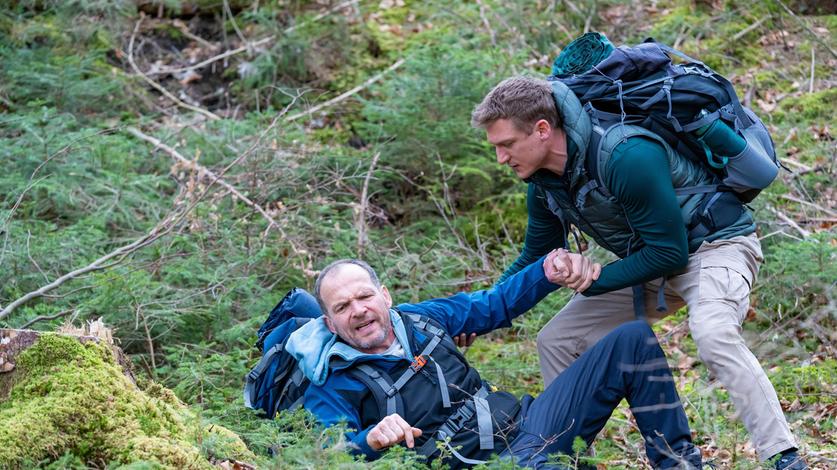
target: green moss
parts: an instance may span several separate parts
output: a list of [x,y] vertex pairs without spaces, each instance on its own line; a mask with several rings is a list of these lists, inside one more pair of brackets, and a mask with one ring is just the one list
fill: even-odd
[[798,124],[801,120],[833,120],[833,112],[837,104],[837,88],[832,88],[821,91],[812,93],[806,93],[796,97],[792,97],[782,101],[779,108],[773,115],[775,122],[782,122],[787,118],[791,119]]
[[167,390],[155,384],[148,385],[147,391],[141,390],[123,374],[108,347],[91,341],[84,343],[73,337],[46,334],[17,358],[18,377],[7,400],[0,405],[0,461],[15,467],[72,456],[89,463],[104,462],[123,464],[146,462],[145,468],[155,464],[165,468],[211,468],[207,456],[252,460],[252,455],[237,436],[224,428],[208,425],[192,413]]
[[805,404],[826,404],[836,402],[835,393],[837,388],[837,360],[830,359],[815,364],[793,367],[782,366],[777,372],[771,374],[770,378],[780,398],[792,401],[796,399]]

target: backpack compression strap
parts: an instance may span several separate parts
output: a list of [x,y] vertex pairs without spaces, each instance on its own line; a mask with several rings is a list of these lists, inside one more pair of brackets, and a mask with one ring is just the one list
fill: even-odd
[[273,360],[276,355],[282,352],[283,348],[283,343],[278,343],[266,352],[254,368],[247,374],[244,392],[244,396],[245,406],[252,409],[254,407],[254,403],[259,401],[264,395],[270,391],[270,387],[261,396],[257,396],[258,391],[256,389],[258,379],[264,372]]
[[[418,448],[416,452],[429,458],[437,452],[437,442],[441,441],[454,456],[465,464],[476,465],[486,463],[486,461],[470,459],[462,455],[451,446],[448,440],[460,432],[468,421],[476,414],[478,423],[481,449],[493,449],[493,435],[491,425],[491,416],[487,401],[488,389],[484,384],[474,395],[456,410],[422,446]],[[488,425],[488,433],[484,432],[483,422],[487,419]],[[484,438],[486,437],[491,440],[490,445],[485,445]]]

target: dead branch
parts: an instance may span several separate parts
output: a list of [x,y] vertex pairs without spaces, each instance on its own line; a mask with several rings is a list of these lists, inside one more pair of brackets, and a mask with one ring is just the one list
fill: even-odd
[[[126,245],[120,247],[101,257],[88,265],[65,274],[36,290],[28,293],[9,304],[0,312],[0,320],[6,317],[19,306],[31,300],[39,297],[59,287],[68,281],[88,273],[109,267],[119,263],[132,253],[150,244],[171,231],[180,219],[180,214],[173,212],[155,226],[145,235]],[[115,263],[108,263],[113,259]]]
[[811,47],[811,59],[810,74],[809,93],[814,93],[815,71],[815,48]]
[[261,214],[269,223],[269,227],[275,227],[281,231],[281,227],[265,209],[243,194],[233,186],[205,167],[192,160],[188,159],[171,147],[165,144],[160,140],[146,134],[133,127],[127,127],[126,132],[140,139],[150,143],[162,150],[181,163],[187,168],[196,172],[201,179],[207,179],[217,183],[228,191],[234,196]]
[[780,211],[774,208],[770,207],[769,210],[775,214],[778,218],[796,230],[803,238],[808,238],[812,233],[808,231],[799,226],[796,222]]
[[214,50],[218,48],[218,46],[196,35],[190,31],[188,27],[181,19],[176,19],[172,22],[174,26],[179,29],[182,34],[190,39],[191,39],[207,49]]
[[[193,65],[186,67],[170,69],[164,69],[153,72],[148,72],[148,75],[170,74],[188,72],[205,67],[216,62],[241,53],[251,51],[258,47],[265,45],[275,40],[276,36],[272,35],[253,42],[246,43],[244,46],[224,52]],[[296,29],[311,23],[316,22],[343,8],[357,3],[360,0],[348,0],[332,7],[309,20],[289,27],[283,30],[283,34],[288,34]]]
[[220,119],[220,117],[213,113],[202,108],[188,104],[176,97],[161,85],[150,78],[139,69],[134,60],[133,51],[135,39],[140,26],[145,17],[144,13],[140,13],[140,18],[137,22],[129,41],[127,57],[129,64],[136,74],[152,87],[157,90],[178,106],[196,112],[214,120]]
[[784,199],[814,208],[833,217],[837,217],[837,212],[828,208],[819,205],[812,202],[789,195],[784,194],[780,196]]
[[[28,293],[9,304],[0,311],[0,320],[8,316],[19,306],[33,299],[41,297],[71,280],[88,273],[109,268],[117,265],[123,261],[131,254],[153,243],[160,238],[171,232],[205,197],[216,182],[222,181],[222,176],[232,167],[245,158],[255,150],[267,134],[275,127],[279,120],[295,102],[294,100],[276,116],[268,127],[264,130],[247,150],[216,174],[210,172],[211,177],[201,193],[187,206],[172,211],[143,236],[128,244],[120,247],[101,257],[88,265],[70,272],[64,275],[34,291]],[[296,250],[293,244],[290,245]]]
[[333,105],[343,101],[353,95],[373,84],[381,79],[385,74],[394,70],[401,66],[405,61],[404,59],[400,59],[383,71],[374,76],[362,84],[342,94],[335,98],[320,104],[306,111],[295,114],[285,119],[287,123],[314,113],[322,109]]
[[834,58],[837,58],[837,54],[828,44],[824,42],[816,32],[812,30],[810,26],[802,19],[797,15],[781,0],[776,0],[776,2],[806,30],[813,38],[817,42],[830,52]]
[[45,316],[39,316],[22,325],[19,329],[26,329],[38,322],[43,321],[51,320],[63,317],[70,314],[74,312],[73,308],[68,310],[62,311],[53,315]]
[[761,18],[752,24],[748,26],[733,36],[730,42],[736,42],[747,34],[760,26],[767,20],[771,18],[771,14],[767,14],[767,15]]
[[491,45],[495,48],[497,44],[496,41],[496,32],[492,28],[485,13],[485,6],[481,0],[477,0],[476,4],[477,3],[479,7],[479,11],[481,19],[485,27],[489,31]]
[[360,204],[357,222],[358,226],[358,258],[363,259],[365,255],[365,249],[367,241],[367,232],[366,213],[368,209],[369,198],[368,193],[368,186],[381,153],[377,152],[373,157],[372,162],[371,162],[363,185],[360,200]]

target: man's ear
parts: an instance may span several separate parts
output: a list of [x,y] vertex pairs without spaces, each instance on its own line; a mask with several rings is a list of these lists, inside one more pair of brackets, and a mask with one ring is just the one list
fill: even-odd
[[542,140],[548,140],[551,136],[553,132],[553,128],[548,121],[544,119],[540,119],[535,123],[534,127],[534,131],[538,133],[538,137]]
[[390,294],[386,286],[381,286],[381,291],[386,301],[386,302],[388,308],[392,307],[392,299]]
[[328,315],[324,315],[324,322],[330,332],[336,334],[336,331]]

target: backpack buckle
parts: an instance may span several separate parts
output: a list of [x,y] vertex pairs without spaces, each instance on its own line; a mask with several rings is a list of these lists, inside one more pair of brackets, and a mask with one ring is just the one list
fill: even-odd
[[424,356],[420,355],[414,357],[414,361],[410,364],[410,369],[414,371],[412,372],[417,372],[425,366],[427,362],[427,360]]

